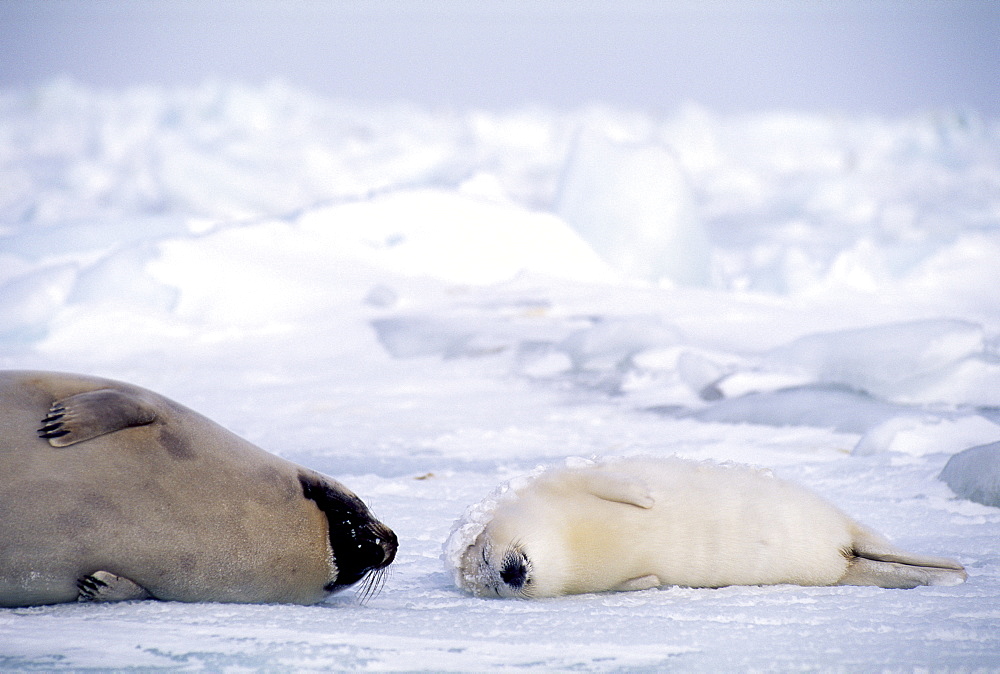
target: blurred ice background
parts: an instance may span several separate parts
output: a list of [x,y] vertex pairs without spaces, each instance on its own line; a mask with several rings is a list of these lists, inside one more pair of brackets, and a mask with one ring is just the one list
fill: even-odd
[[[0,2],[0,367],[69,370],[126,379],[177,398],[269,450],[333,475],[355,489],[400,536],[401,550],[383,594],[363,606],[349,592],[316,607],[131,604],[45,607],[0,611],[0,668],[345,669],[959,669],[1000,669],[1000,509],[1000,40],[1000,5],[986,0],[885,2],[499,2],[125,2]],[[452,520],[500,481],[565,456],[643,454],[750,462],[803,482],[908,549],[960,558],[971,575],[962,587],[890,591],[868,588],[677,588],[529,603],[479,601],[454,589],[438,557]]]

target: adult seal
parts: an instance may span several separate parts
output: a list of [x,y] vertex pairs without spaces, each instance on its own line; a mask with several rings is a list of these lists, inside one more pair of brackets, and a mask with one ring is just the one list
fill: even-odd
[[797,584],[806,586],[871,585],[892,588],[960,584],[967,576],[962,566],[953,560],[905,553],[812,492],[763,471],[744,466],[687,461],[681,459],[631,458],[599,463],[578,460],[507,483],[482,502],[471,506],[453,528],[443,555],[458,586],[479,596],[535,598],[580,593],[645,589],[667,585],[710,587],[737,585]]
[[23,606],[74,601],[154,598],[162,600],[310,604],[359,581],[374,585],[394,558],[398,542],[393,532],[377,520],[357,496],[334,480],[262,450],[188,408],[143,388],[105,379],[61,373],[0,371],[0,606]]

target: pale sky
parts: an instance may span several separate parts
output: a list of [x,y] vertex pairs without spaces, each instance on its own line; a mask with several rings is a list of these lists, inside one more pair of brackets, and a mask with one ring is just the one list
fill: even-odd
[[212,79],[253,83],[277,79],[329,96],[372,102],[407,100],[423,105],[511,107],[533,104],[570,108],[595,102],[664,112],[690,100],[720,111],[795,110],[896,115],[935,109],[967,109],[1000,118],[1000,2],[993,0],[584,0],[169,0],[0,0],[0,87],[22,86],[66,75],[88,85],[115,87],[140,84],[188,85]]

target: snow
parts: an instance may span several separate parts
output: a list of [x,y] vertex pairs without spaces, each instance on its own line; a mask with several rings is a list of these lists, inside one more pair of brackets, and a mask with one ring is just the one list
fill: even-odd
[[574,142],[555,202],[555,212],[578,232],[580,236],[621,272],[630,277],[655,281],[665,279],[684,284],[703,284],[708,280],[709,264],[706,235],[695,210],[692,196],[681,168],[667,148],[648,143],[632,146],[616,142],[589,128],[584,128]]
[[[99,90],[62,80],[0,93],[0,367],[74,371],[132,381],[191,406],[268,450],[332,475],[354,489],[399,536],[400,550],[382,593],[363,604],[349,591],[312,607],[136,603],[39,607],[0,610],[0,668],[333,669],[917,669],[1000,668],[1000,509],[971,499],[974,483],[997,484],[998,462],[976,458],[939,476],[967,448],[1000,441],[1000,293],[1000,124],[974,115],[936,111],[896,119],[788,113],[720,114],[691,104],[658,116],[619,109],[434,110],[401,105],[372,108],[326,99],[278,84]],[[462,513],[506,481],[572,456],[602,457],[642,454],[751,463],[811,488],[910,551],[958,558],[970,572],[963,586],[898,591],[857,587],[675,588],[528,602],[477,599],[458,589],[442,565],[442,546]]]

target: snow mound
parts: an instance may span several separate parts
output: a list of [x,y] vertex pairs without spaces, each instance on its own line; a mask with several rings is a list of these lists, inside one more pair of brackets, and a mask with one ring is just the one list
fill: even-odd
[[454,283],[483,284],[497,283],[526,272],[573,280],[606,281],[614,279],[615,275],[566,223],[549,213],[533,211],[518,205],[497,203],[450,192],[425,188],[400,190],[380,195],[368,200],[312,209],[299,218],[298,225],[334,250],[379,269],[412,276],[428,276]]
[[576,229],[587,242],[607,261],[626,276],[655,282],[663,279],[687,285],[703,285],[708,282],[710,265],[708,238],[697,215],[690,187],[678,161],[667,149],[654,143],[632,144],[615,142],[599,131],[587,129],[579,135],[563,177],[555,211]]
[[626,317],[604,318],[596,320],[590,325],[573,332],[555,346],[568,356],[575,370],[609,371],[629,367],[634,356],[646,350],[676,345],[682,341],[679,331],[660,315],[641,315]]
[[764,393],[775,389],[814,384],[840,386],[861,392],[881,400],[904,405],[975,406],[989,407],[1000,404],[1000,360],[982,325],[969,321],[950,319],[926,319],[827,332],[810,333],[753,357],[734,361],[718,380],[709,383],[703,393],[707,398],[720,397],[732,398],[751,393]]
[[67,299],[76,280],[78,270],[75,264],[66,263],[46,267],[17,276],[0,285],[0,297],[4,298],[0,305],[0,343],[7,341],[15,343],[35,341],[46,333],[52,315]]
[[[954,404],[971,403],[969,399],[928,400],[927,391],[950,376],[954,365],[985,353],[985,337],[982,326],[967,321],[938,319],[892,324],[804,336],[767,354],[764,359],[766,367],[808,375],[818,381],[844,384],[886,399],[902,402],[942,402]],[[981,393],[981,405],[993,395],[985,390],[969,394]]]
[[936,453],[952,454],[962,448],[1000,438],[1000,426],[978,415],[944,417],[913,413],[906,415],[894,417],[868,430],[855,447],[852,453],[859,456],[870,455],[883,452],[893,452],[919,456]]
[[1000,441],[988,444],[972,447],[952,456],[947,463],[939,476],[959,497],[989,506],[1000,507]]

